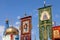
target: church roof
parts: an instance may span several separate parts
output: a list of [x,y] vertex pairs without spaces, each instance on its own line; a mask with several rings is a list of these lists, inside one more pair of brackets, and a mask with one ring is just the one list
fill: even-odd
[[11,28],[10,26],[7,30],[6,28],[5,34],[8,35],[9,34],[18,35],[19,33],[18,29],[15,28],[11,26]]

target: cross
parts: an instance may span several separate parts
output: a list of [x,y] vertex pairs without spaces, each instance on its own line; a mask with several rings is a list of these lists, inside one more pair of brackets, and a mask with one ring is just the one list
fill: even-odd
[[44,8],[46,5],[46,0],[44,0]]
[[48,39],[47,38],[47,34],[46,27],[47,25],[45,20],[44,22],[45,29],[44,32],[44,40]]
[[47,25],[45,20],[43,25],[39,25],[42,26],[44,26],[44,33],[43,37],[44,35],[44,40],[47,40],[47,33],[46,26],[48,25],[52,25],[50,23],[48,24]]
[[46,22],[45,20],[43,25],[39,25],[42,26],[44,25],[45,28],[47,25],[52,25],[50,23],[46,24]]
[[25,11],[24,16],[27,16],[26,12]]
[[44,23],[45,29],[47,25],[45,20]]

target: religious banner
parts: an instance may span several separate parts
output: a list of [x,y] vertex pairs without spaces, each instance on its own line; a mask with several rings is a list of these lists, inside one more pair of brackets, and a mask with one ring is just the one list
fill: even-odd
[[31,32],[32,26],[31,19],[32,21],[32,16],[26,16],[22,18],[21,19],[21,39],[19,40],[31,40]]
[[60,40],[60,26],[56,26],[52,27],[52,40],[57,40],[55,39]]
[[[48,40],[48,34],[51,39],[52,37],[52,33],[51,35],[52,29],[51,31],[52,25],[52,17],[51,10],[51,6],[46,6],[38,9],[39,13],[39,28],[40,40]],[[45,33],[45,37],[44,35]],[[41,34],[42,33],[44,34]]]

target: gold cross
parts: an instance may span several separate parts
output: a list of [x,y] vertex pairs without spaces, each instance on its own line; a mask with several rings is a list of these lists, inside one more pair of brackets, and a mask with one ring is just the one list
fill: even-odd
[[48,25],[52,25],[50,23],[48,24],[47,25],[45,20],[43,25],[39,25],[41,26],[45,26],[46,27]]
[[44,26],[45,30],[44,28],[44,35],[43,33],[44,39],[45,40],[47,40],[47,33],[46,26],[48,25],[52,25],[50,23],[48,24],[47,25],[45,20],[43,25],[39,25],[42,26]]
[[46,27],[47,25],[45,20],[44,22],[45,29],[44,32],[44,40],[48,39],[47,38],[47,34]]

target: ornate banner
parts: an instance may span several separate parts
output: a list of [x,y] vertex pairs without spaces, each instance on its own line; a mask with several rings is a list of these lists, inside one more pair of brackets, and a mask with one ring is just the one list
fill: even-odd
[[[38,9],[39,11],[39,28],[40,40],[48,40],[48,34],[51,39],[52,37],[52,32],[51,34],[52,30],[51,31],[52,27],[52,17],[51,10],[51,6],[46,6]],[[44,35],[45,35],[45,36],[44,37]]]

